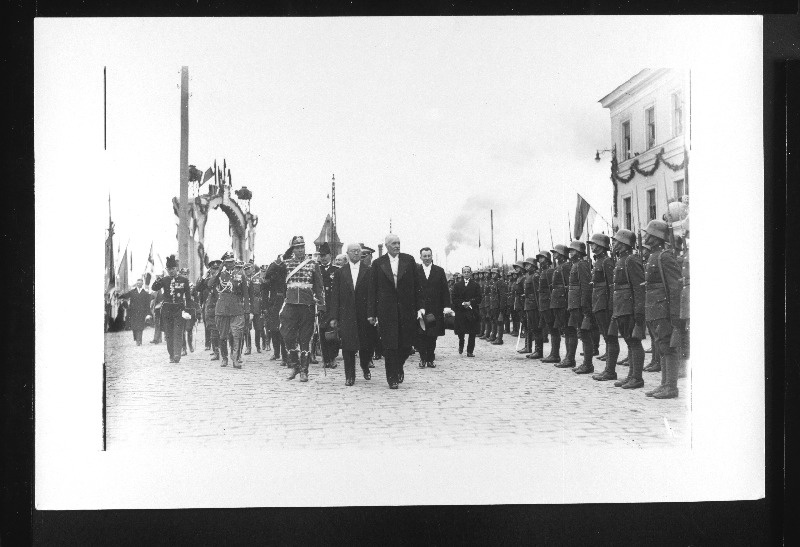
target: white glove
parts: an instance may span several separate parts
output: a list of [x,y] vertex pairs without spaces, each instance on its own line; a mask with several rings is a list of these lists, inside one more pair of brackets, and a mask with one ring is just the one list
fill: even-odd
[[444,310],[443,309],[445,315],[454,315],[454,311],[450,308],[449,307],[445,307]]
[[417,319],[419,319],[423,318],[425,314],[425,310],[424,309],[420,309],[419,311],[418,309]]
[[182,311],[182,315],[183,319],[187,320],[191,319],[191,315],[185,311]]

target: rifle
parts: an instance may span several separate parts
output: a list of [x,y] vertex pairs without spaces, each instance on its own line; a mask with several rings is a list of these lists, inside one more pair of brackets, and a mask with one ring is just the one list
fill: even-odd
[[666,217],[667,221],[667,226],[670,242],[673,252],[677,252],[672,224],[671,214],[669,210],[669,203],[667,195],[666,179],[663,175],[662,180],[664,187],[664,194],[667,205]]
[[567,211],[568,215],[568,230],[569,228],[568,237],[571,241],[573,234],[571,226],[571,221],[569,215],[569,211]]
[[551,249],[555,248],[554,247],[552,232],[552,227],[549,221],[548,221],[550,233],[551,243]]
[[642,249],[641,223],[640,218],[640,213],[638,195],[638,189],[634,188],[635,195],[636,201],[636,207],[637,229],[637,249],[639,254],[641,255]]
[[537,231],[537,248],[540,253],[541,251],[541,246],[539,241],[538,228]]

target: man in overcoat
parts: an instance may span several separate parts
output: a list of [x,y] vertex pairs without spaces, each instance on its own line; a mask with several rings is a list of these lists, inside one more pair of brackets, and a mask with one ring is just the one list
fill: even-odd
[[419,284],[423,300],[422,307],[426,310],[426,314],[433,314],[435,318],[435,325],[420,330],[416,345],[420,355],[420,368],[435,368],[435,353],[437,338],[445,334],[444,315],[452,313],[450,306],[450,294],[447,284],[446,274],[443,268],[433,264],[432,251],[429,247],[423,247],[420,251],[420,258],[423,264],[417,265],[417,274],[419,278]]
[[371,380],[369,366],[372,351],[369,341],[373,327],[367,320],[367,302],[369,290],[370,268],[361,264],[361,246],[357,243],[348,244],[346,252],[347,263],[335,271],[330,290],[330,298],[328,310],[329,325],[332,330],[338,329],[339,344],[342,351],[345,371],[345,385],[350,386],[355,384],[355,356],[358,351],[360,366],[365,380]]
[[145,327],[145,321],[146,317],[150,312],[150,306],[151,296],[143,286],[143,280],[140,278],[136,280],[136,286],[129,291],[121,295],[121,298],[129,299],[130,302],[128,312],[134,339],[137,346],[142,345],[142,333]]
[[481,331],[481,320],[479,309],[482,299],[482,292],[478,282],[472,279],[472,269],[466,265],[462,269],[462,279],[455,284],[453,290],[452,304],[455,314],[454,331],[459,339],[459,354],[463,353],[466,334],[468,336],[467,347],[467,357],[474,357],[475,338]]
[[387,254],[380,257],[372,263],[369,287],[368,306],[368,315],[370,323],[378,327],[383,347],[387,380],[391,389],[397,389],[404,379],[403,365],[410,354],[416,333],[418,319],[424,316],[425,311],[422,305],[422,297],[416,273],[416,263],[411,255],[400,253],[400,238],[393,234],[388,234],[385,239]]

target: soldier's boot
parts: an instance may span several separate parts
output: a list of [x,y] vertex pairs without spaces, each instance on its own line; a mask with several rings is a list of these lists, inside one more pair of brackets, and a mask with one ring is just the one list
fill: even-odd
[[610,337],[606,339],[606,345],[607,349],[606,356],[607,356],[605,368],[601,373],[592,375],[592,379],[600,381],[617,380],[617,375],[615,370],[620,349],[617,337]]
[[578,336],[570,334],[565,337],[566,354],[564,359],[560,363],[555,366],[558,368],[569,368],[571,369],[576,367],[575,358],[578,342]]
[[210,342],[213,353],[211,360],[220,360],[219,339],[219,335],[217,331],[211,331],[211,340]]
[[512,328],[510,332],[511,337],[512,336],[519,336],[519,331],[520,327],[519,325],[519,321],[515,316],[512,320]]
[[486,325],[485,320],[481,319],[480,322],[480,332],[478,337],[477,335],[477,339],[485,340],[487,338],[486,331]]
[[281,342],[279,336],[280,336],[278,332],[270,332],[269,334],[272,338],[272,343],[273,355],[271,360],[281,360]]
[[592,360],[594,350],[592,337],[590,331],[581,331],[581,339],[584,356],[583,363],[573,371],[577,374],[588,374],[594,372],[594,368]]
[[630,381],[633,374],[633,367],[628,367],[628,372],[625,378],[615,381],[614,384],[615,387],[621,387],[626,384]]
[[499,324],[497,330],[497,335],[495,339],[492,343],[494,345],[501,345],[505,342],[503,342],[503,337],[504,333],[502,324]]
[[661,355],[662,367],[666,369],[666,384],[664,389],[653,395],[653,398],[660,399],[664,399],[675,398],[679,396],[679,392],[677,384],[679,373],[679,362],[677,356],[673,354],[669,355]]
[[543,355],[543,342],[541,330],[533,333],[534,347],[534,352],[527,357],[534,359],[542,359]]
[[631,377],[626,383],[621,386],[624,389],[635,389],[643,387],[644,385],[642,374],[644,362],[644,351],[640,344],[638,348],[631,348],[630,370],[632,369]]
[[187,341],[186,339],[187,333],[185,330],[182,337],[182,341],[181,356],[187,356]]
[[207,323],[204,328],[204,334],[205,332],[204,341],[205,346],[204,349],[209,352],[212,348],[211,343],[211,330],[208,326]]
[[221,353],[222,357],[221,366],[226,368],[228,364],[228,349],[226,340],[220,340],[219,346]]
[[532,342],[532,338],[531,333],[525,333],[525,338],[524,347],[516,352],[523,354],[530,354],[532,350],[531,346]]
[[553,332],[551,335],[551,347],[550,354],[541,361],[544,363],[559,363],[561,359],[560,356],[560,351],[561,339],[560,334]]
[[345,363],[345,381],[346,379],[345,386],[353,386],[355,381],[355,361],[351,364]]
[[288,361],[287,365],[291,370],[290,374],[287,378],[287,380],[293,380],[300,372],[300,365],[299,350],[292,350],[288,352]]
[[251,354],[252,346],[251,332],[246,330],[243,334],[243,344],[245,348],[244,354],[247,355]]
[[646,392],[645,393],[646,396],[651,397],[663,390],[666,386],[666,367],[661,366],[661,381],[659,385],[653,389]]
[[300,355],[300,378],[299,378],[301,382],[308,382],[308,369],[310,361],[310,353],[306,351],[302,351]]
[[661,372],[660,358],[655,357],[655,353],[649,364],[642,369],[646,372]]
[[261,353],[261,338],[262,338],[261,334],[257,331],[255,333],[255,345],[256,351],[257,353]]

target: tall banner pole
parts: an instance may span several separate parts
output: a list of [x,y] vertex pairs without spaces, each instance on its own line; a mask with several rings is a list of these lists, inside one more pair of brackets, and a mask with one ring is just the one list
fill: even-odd
[[188,226],[188,131],[188,103],[189,91],[188,66],[183,66],[181,70],[180,122],[180,181],[178,245],[179,259],[181,267],[189,267]]

